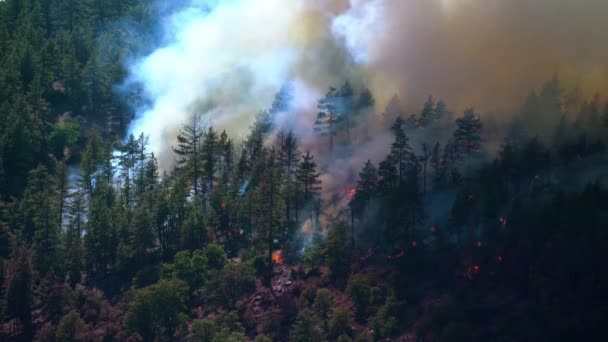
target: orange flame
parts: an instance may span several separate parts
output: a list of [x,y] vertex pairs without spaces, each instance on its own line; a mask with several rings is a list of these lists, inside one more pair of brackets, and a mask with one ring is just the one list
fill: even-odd
[[278,265],[282,265],[284,264],[284,260],[282,258],[281,254],[281,250],[278,250],[273,252],[272,257],[273,262]]
[[356,188],[348,188],[346,191],[347,194],[350,199],[353,199],[355,197],[357,190]]

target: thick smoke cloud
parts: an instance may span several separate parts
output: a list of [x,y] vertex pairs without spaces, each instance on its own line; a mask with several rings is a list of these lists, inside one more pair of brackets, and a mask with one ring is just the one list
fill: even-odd
[[440,1],[411,0],[407,1],[391,1],[390,10],[386,11],[384,18],[389,24],[389,37],[374,48],[380,50],[374,67],[398,78],[400,89],[406,102],[418,102],[431,93],[444,98],[453,106],[460,108],[474,105],[485,111],[500,111],[511,110],[520,105],[525,94],[557,73],[567,86],[580,85],[585,95],[608,88],[608,45],[604,43],[608,26],[605,16],[608,11],[608,2],[601,0],[584,0],[580,1],[560,0],[451,0]]
[[[257,113],[269,105],[275,92],[288,80],[294,81],[295,102],[289,117],[283,117],[280,123],[289,125],[296,130],[306,148],[317,149],[312,130],[317,101],[330,85],[337,85],[348,79],[355,84],[369,86],[376,97],[376,113],[380,113],[391,96],[397,92],[408,111],[417,108],[429,94],[442,97],[454,111],[473,105],[483,112],[493,111],[505,116],[519,107],[526,93],[557,73],[569,85],[579,85],[585,95],[608,88],[608,45],[604,42],[608,26],[608,2],[603,0],[409,0],[405,1],[383,0],[237,0],[211,1],[193,0],[163,20],[167,43],[130,66],[131,81],[141,85],[149,105],[140,109],[131,129],[135,133],[143,132],[150,136],[150,147],[159,157],[162,168],[171,169],[174,157],[171,148],[180,125],[196,112],[201,112],[210,123],[228,130],[232,136],[242,137]],[[379,136],[378,144],[364,149],[380,151],[388,141],[382,133],[373,132],[372,136]],[[356,154],[344,164],[361,166]]]

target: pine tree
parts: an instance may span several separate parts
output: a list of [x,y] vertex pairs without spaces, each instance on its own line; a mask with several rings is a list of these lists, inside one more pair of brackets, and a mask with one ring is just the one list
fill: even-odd
[[338,125],[340,121],[339,110],[337,107],[336,100],[339,96],[339,92],[335,87],[330,87],[324,98],[320,99],[317,106],[319,111],[315,123],[314,132],[322,136],[329,136],[329,151],[332,152],[334,144],[334,138],[337,134],[338,129]]
[[300,154],[297,148],[297,140],[292,130],[288,133],[286,137],[282,131],[279,135],[280,139],[280,149],[278,159],[279,164],[282,168],[284,175],[286,176],[284,189],[285,193],[284,195],[285,201],[285,220],[287,224],[290,224],[291,218],[292,205],[295,200],[297,188],[294,182],[294,172],[298,163],[300,158]]
[[213,127],[209,127],[203,139],[201,150],[203,166],[203,174],[205,178],[206,182],[206,191],[209,195],[213,190],[213,186],[215,178],[215,174],[217,169],[218,159],[218,136]]
[[22,334],[26,340],[32,337],[33,331],[31,311],[32,301],[32,279],[31,254],[26,246],[20,246],[15,252],[8,264],[6,275],[5,291],[6,310],[9,318],[16,318],[20,326]]
[[429,96],[427,100],[424,104],[421,112],[419,117],[419,121],[418,125],[422,127],[425,127],[435,120],[436,116],[435,109],[435,102],[433,97]]
[[56,198],[53,179],[44,166],[39,166],[35,169],[29,172],[28,185],[25,191],[20,210],[22,219],[23,226],[22,235],[27,243],[32,243],[34,253],[34,261],[35,269],[43,275],[52,268],[57,259],[57,254],[59,235],[59,229]]
[[455,144],[458,154],[462,157],[467,157],[474,153],[479,152],[481,145],[481,133],[483,125],[480,120],[475,114],[474,109],[470,108],[464,112],[463,116],[456,119],[456,125],[457,127],[453,135],[453,141]]
[[[360,94],[355,105],[355,112],[357,115],[359,120],[363,119],[363,132],[366,139],[369,138],[369,131],[367,121],[373,114],[374,109],[375,101],[374,97],[372,93],[368,88],[364,88]],[[352,127],[356,126],[355,118],[353,118],[351,126]],[[350,140],[350,133],[349,135],[349,142]]]
[[266,162],[266,166],[260,182],[256,198],[258,210],[257,216],[266,237],[267,244],[268,270],[265,281],[267,286],[271,286],[273,267],[274,262],[272,257],[274,252],[275,243],[274,242],[276,236],[278,236],[282,214],[282,209],[281,205],[283,202],[280,197],[282,180],[281,177],[281,171],[276,159],[276,152],[273,147],[270,152],[269,158]]
[[378,173],[376,168],[374,164],[369,160],[365,164],[362,170],[359,174],[359,179],[357,183],[357,188],[356,197],[361,199],[365,202],[369,201],[374,195],[376,191],[378,184]]
[[390,153],[384,160],[380,162],[378,169],[379,183],[378,183],[380,191],[387,193],[394,189],[394,188],[398,182],[398,171],[396,165],[397,164],[394,160],[392,155]]
[[425,141],[421,146],[422,146],[422,154],[419,159],[422,164],[423,182],[423,193],[427,193],[427,169],[428,163],[432,153],[429,146]]
[[298,165],[296,172],[296,178],[299,184],[300,188],[304,194],[304,200],[308,201],[316,194],[321,190],[320,183],[321,185],[321,180],[319,178],[320,174],[316,170],[316,164],[314,161],[314,157],[307,151],[302,160]]
[[203,135],[202,120],[200,114],[194,114],[188,123],[183,125],[177,138],[178,143],[178,147],[173,147],[173,151],[177,154],[179,158],[177,162],[179,170],[186,178],[190,180],[194,189],[194,195],[198,197],[199,191],[199,182],[201,178],[201,171],[202,165],[200,148]]
[[404,122],[400,117],[395,120],[392,129],[395,139],[391,146],[391,154],[397,166],[399,183],[403,182],[407,171],[413,167],[413,162],[415,157],[409,144],[409,140],[403,128]]

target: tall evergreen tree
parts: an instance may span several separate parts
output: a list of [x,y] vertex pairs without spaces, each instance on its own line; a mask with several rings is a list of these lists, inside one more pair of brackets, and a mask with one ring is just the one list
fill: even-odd
[[179,158],[177,162],[180,170],[188,180],[189,179],[194,189],[194,195],[198,197],[200,184],[202,163],[200,150],[203,136],[202,119],[200,114],[196,114],[191,117],[189,122],[183,125],[177,138],[178,143],[177,147],[173,147],[173,151],[177,154]]
[[479,151],[481,147],[481,133],[483,126],[480,119],[475,114],[474,109],[470,108],[464,112],[463,116],[456,119],[456,130],[454,131],[453,138],[458,154],[462,157],[467,157],[474,153]]
[[321,190],[320,183],[321,185],[321,180],[319,178],[320,174],[316,170],[316,164],[314,161],[314,157],[307,151],[302,160],[298,165],[296,172],[296,178],[302,191],[303,191],[305,201],[308,201],[316,194]]

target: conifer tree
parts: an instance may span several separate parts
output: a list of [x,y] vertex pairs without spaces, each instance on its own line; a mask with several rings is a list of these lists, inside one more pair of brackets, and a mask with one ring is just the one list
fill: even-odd
[[483,125],[480,120],[475,114],[474,109],[470,108],[464,112],[463,116],[456,119],[456,123],[457,127],[453,135],[453,140],[456,146],[457,151],[461,157],[467,157],[475,152],[479,152],[481,145],[481,133]]
[[202,119],[200,114],[195,114],[190,119],[188,123],[183,125],[177,138],[177,147],[173,147],[173,151],[177,154],[179,159],[177,161],[180,172],[182,172],[185,178],[190,180],[190,182],[194,189],[194,195],[198,197],[199,191],[199,182],[201,178],[201,171],[202,165],[200,147],[201,149],[201,141],[203,137]]

